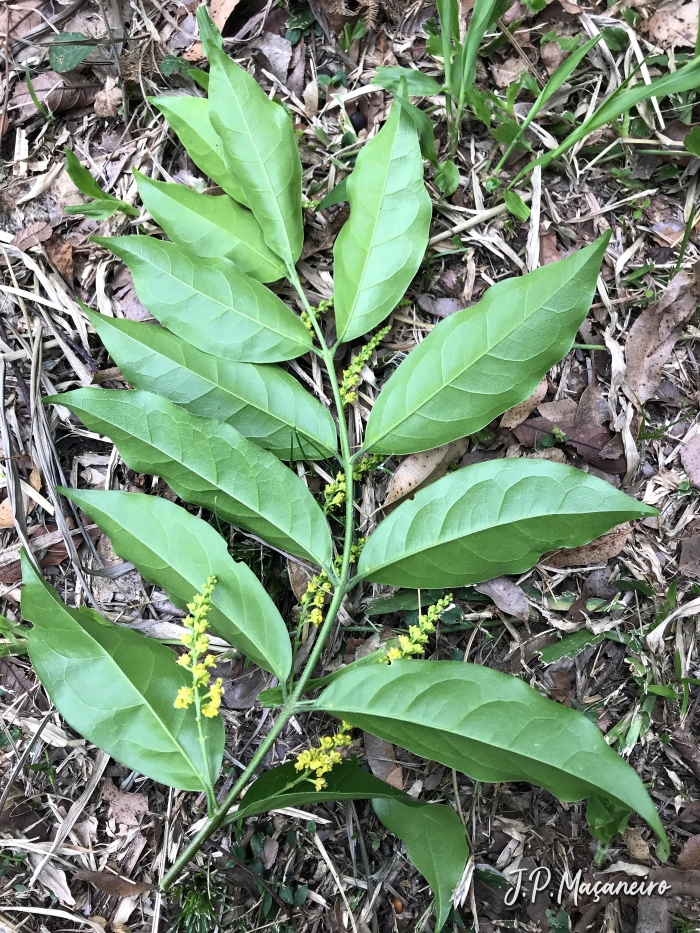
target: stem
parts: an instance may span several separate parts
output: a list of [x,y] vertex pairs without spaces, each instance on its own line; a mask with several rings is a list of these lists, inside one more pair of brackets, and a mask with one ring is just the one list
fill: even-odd
[[277,718],[255,753],[249,764],[205,825],[178,857],[164,876],[161,885],[162,891],[167,891],[213,833],[221,826],[230,810],[266,756],[284,727],[293,714],[319,660],[328,637],[332,630],[343,599],[352,584],[349,578],[350,560],[353,537],[353,459],[350,449],[348,431],[333,362],[334,349],[326,346],[324,336],[302,289],[295,269],[288,268],[288,279],[295,288],[312,322],[321,347],[319,354],[324,361],[329,377],[337,410],[342,464],[346,479],[345,523],[344,544],[340,574],[335,579],[335,589],[328,611],[306,665],[292,692],[283,705]]

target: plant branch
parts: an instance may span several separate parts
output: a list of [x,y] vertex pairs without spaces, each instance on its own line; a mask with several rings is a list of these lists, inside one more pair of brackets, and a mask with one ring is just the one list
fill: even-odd
[[350,586],[349,578],[353,533],[353,459],[350,449],[347,425],[334,367],[333,350],[326,346],[323,334],[304,293],[295,270],[291,267],[288,271],[288,278],[297,291],[312,322],[321,347],[320,352],[328,373],[338,414],[338,430],[340,438],[341,459],[346,479],[345,528],[341,570],[335,581],[334,593],[327,614],[306,665],[293,690],[282,707],[278,716],[249,763],[214,814],[178,857],[164,876],[161,884],[162,890],[167,891],[213,833],[221,826],[230,810],[261,764],[289,719],[293,715],[317,664],[321,658],[322,652],[335,623],[342,601]]

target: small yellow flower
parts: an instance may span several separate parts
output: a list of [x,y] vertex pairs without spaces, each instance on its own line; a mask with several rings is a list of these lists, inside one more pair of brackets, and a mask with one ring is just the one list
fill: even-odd
[[[352,728],[348,723],[342,722],[342,731],[332,736],[323,736],[319,741],[319,747],[304,750],[296,757],[295,770],[306,773],[309,781],[319,790],[327,786],[327,782],[322,776],[330,772],[334,766],[341,763],[343,759],[337,748],[351,745],[352,741],[351,737],[343,730]],[[310,777],[313,772],[316,778]]]
[[202,714],[209,718],[213,718],[218,714],[221,704],[224,692],[222,679],[218,678],[211,686],[208,696],[208,702],[202,706]]
[[189,667],[191,663],[192,658],[190,653],[185,653],[178,658],[176,662],[179,665],[185,667]]
[[311,612],[309,617],[311,622],[315,626],[319,626],[323,621],[323,615],[322,611],[318,608],[314,608]]
[[191,687],[182,686],[180,687],[174,704],[175,708],[187,709],[194,701],[194,689]]

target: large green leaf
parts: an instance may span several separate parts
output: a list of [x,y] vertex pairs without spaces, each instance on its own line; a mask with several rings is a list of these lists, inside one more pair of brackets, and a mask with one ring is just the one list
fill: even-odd
[[508,279],[491,287],[479,303],[444,319],[405,359],[381,390],[366,426],[365,449],[377,452],[403,454],[431,449],[478,431],[501,413],[530,396],[546,372],[570,350],[578,328],[588,313],[609,235],[563,260],[543,267],[521,277]]
[[163,478],[182,499],[209,509],[220,517],[259,536],[276,547],[328,568],[331,561],[331,538],[322,511],[300,479],[273,455],[250,442],[230,425],[197,416],[155,394],[141,391],[117,391],[87,388],[50,397],[43,401],[64,405],[77,414],[88,428],[108,436],[115,445],[127,466],[137,472],[155,474]]
[[563,801],[577,801],[595,794],[640,813],[666,846],[666,835],[651,800],[635,771],[608,746],[598,727],[584,715],[544,697],[517,678],[474,664],[446,661],[399,660],[390,665],[356,668],[331,683],[314,706],[421,756],[459,770],[476,780],[491,782],[524,781],[541,786]]
[[144,206],[173,242],[190,249],[196,255],[206,258],[228,257],[245,273],[261,282],[276,281],[284,276],[285,270],[280,260],[266,245],[259,224],[252,213],[227,195],[215,196],[201,194],[186,185],[158,182],[134,170],[134,174]]
[[60,489],[60,492],[81,508],[109,536],[116,555],[133,564],[144,579],[161,587],[174,604],[183,609],[210,576],[216,576],[217,583],[211,598],[210,626],[213,632],[241,651],[255,663],[284,681],[291,670],[291,648],[286,627],[274,604],[258,579],[246,565],[231,558],[224,540],[209,524],[166,499],[139,493],[116,491]]
[[535,564],[544,552],[561,547],[574,547],[586,544],[621,522],[658,514],[654,508],[635,501],[606,482],[567,465],[542,460],[515,458],[483,462],[454,472],[417,493],[414,498],[401,504],[376,528],[365,545],[358,566],[358,576],[373,582],[413,588],[449,587],[475,584],[505,574],[523,573]]
[[[318,792],[309,782],[302,782],[290,787],[301,776],[291,762],[267,770],[248,788],[237,811],[230,815],[235,821],[271,810],[333,800],[384,798],[413,800],[400,790],[380,780],[361,768],[352,756],[333,768],[325,777],[329,786]],[[415,802],[417,807],[422,805]]]
[[237,177],[230,172],[225,163],[224,146],[211,122],[209,112],[209,101],[204,97],[184,96],[167,96],[151,99],[151,103],[159,109],[175,132],[185,149],[196,165],[228,194],[241,204],[249,206],[244,189]]
[[126,379],[135,387],[161,395],[201,416],[229,423],[247,438],[283,459],[322,459],[336,455],[336,428],[330,413],[304,389],[289,373],[274,365],[237,363],[204,353],[163,328],[149,324],[98,315],[83,306],[84,311]]
[[469,855],[469,847],[465,834],[465,830],[456,812],[448,805],[427,805],[417,811],[403,799],[373,799],[372,804],[378,817],[390,832],[406,842],[408,859],[428,882],[435,895],[436,933],[443,928],[451,908],[451,898],[462,877]]
[[280,104],[270,100],[255,79],[219,49],[213,46],[207,52],[210,61],[209,110],[211,121],[223,143],[226,165],[245,190],[248,202],[262,229],[268,246],[289,266],[293,266],[300,254],[303,244],[303,229],[301,203],[301,165],[292,121]]
[[[92,610],[68,608],[38,574],[24,552],[22,556],[23,586],[21,602],[23,617],[33,623],[27,648],[35,671],[61,715],[79,733],[126,766],[166,785],[193,791],[205,790],[201,775],[204,767],[193,706],[187,710],[175,709],[173,703],[180,687],[191,684],[191,675],[178,665],[171,649],[128,628],[111,623]],[[224,749],[224,729],[220,716],[203,722],[211,775],[218,775]]]
[[272,291],[240,270],[227,258],[203,259],[178,245],[147,236],[123,236],[111,238],[94,237],[95,242],[107,247],[127,264],[132,273],[137,294],[143,304],[161,323],[200,350],[230,360],[252,362],[275,362],[300,356],[311,349],[312,341],[309,333],[300,320]]
[[346,183],[351,215],[341,230],[334,247],[335,269],[335,310],[339,341],[350,341],[364,334],[382,322],[403,296],[420,265],[427,247],[431,214],[431,202],[423,181],[423,165],[417,133],[413,121],[395,101],[388,119],[379,133],[364,146],[358,155],[355,168]]
[[266,771],[249,787],[239,808],[230,818],[237,821],[266,811],[330,801],[371,799],[378,818],[395,835],[406,842],[408,858],[430,884],[436,897],[437,931],[442,928],[450,909],[450,898],[462,876],[469,854],[464,828],[454,810],[449,806],[418,801],[403,792],[376,778],[358,766],[357,759],[351,758],[336,766],[325,776],[327,787],[317,792],[309,782],[296,783],[300,775],[291,762]]

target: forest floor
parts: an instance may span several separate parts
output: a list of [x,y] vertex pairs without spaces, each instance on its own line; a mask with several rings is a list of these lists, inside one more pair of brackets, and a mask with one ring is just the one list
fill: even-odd
[[[443,318],[478,301],[490,284],[565,257],[610,229],[611,236],[596,296],[575,348],[548,374],[533,398],[451,449],[387,461],[362,482],[363,533],[372,530],[386,504],[451,469],[498,457],[540,457],[578,466],[660,510],[660,517],[617,529],[588,547],[552,553],[526,575],[460,591],[441,622],[430,657],[470,661],[521,676],[543,693],[590,716],[646,783],[671,841],[671,859],[661,866],[649,831],[637,816],[599,859],[580,804],[564,804],[529,784],[481,784],[366,735],[352,749],[375,775],[423,799],[448,802],[463,814],[474,855],[474,884],[446,929],[684,933],[700,929],[700,626],[700,359],[697,185],[700,161],[682,147],[699,109],[694,91],[634,108],[616,128],[603,127],[518,188],[530,209],[524,221],[509,214],[491,180],[508,126],[578,42],[604,30],[604,39],[549,102],[503,169],[508,181],[538,152],[576,125],[645,58],[652,78],[693,55],[699,3],[621,0],[608,8],[591,0],[513,3],[483,43],[475,80],[504,104],[489,128],[473,117],[465,119],[457,158],[460,186],[445,200],[427,174],[434,206],[431,250],[363,378],[353,415],[359,435],[373,400],[398,361]],[[82,598],[76,568],[89,568],[91,595],[108,617],[155,637],[177,639],[183,613],[118,558],[96,525],[82,525],[52,492],[53,484],[170,493],[162,482],[127,470],[111,443],[81,427],[66,409],[46,410],[34,399],[84,385],[125,386],[76,300],[111,316],[150,321],[125,266],[89,238],[154,227],[120,213],[103,222],[65,214],[64,207],[84,201],[66,173],[64,147],[70,147],[108,191],[134,205],[139,197],[130,169],[204,188],[206,184],[148,98],[163,93],[197,93],[187,70],[201,61],[193,3],[170,0],[23,0],[0,11],[4,69],[0,211],[2,463],[22,479],[21,517],[5,497],[0,505],[0,689],[0,933],[52,931],[354,931],[382,933],[434,930],[430,890],[366,802],[318,805],[292,815],[275,812],[217,832],[172,898],[159,895],[156,883],[207,811],[203,795],[172,791],[121,766],[74,733],[53,708],[29,665],[21,623],[19,549],[26,534],[47,578],[69,605]],[[344,203],[317,210],[317,202],[346,175],[363,140],[378,132],[392,96],[370,81],[380,66],[402,65],[442,79],[440,63],[425,49],[435,8],[430,2],[318,0],[291,5],[260,0],[213,0],[212,15],[225,35],[225,48],[288,106],[295,120],[304,172],[306,244],[299,268],[314,304],[332,295],[332,244],[349,211]],[[268,730],[272,714],[255,700],[270,676],[235,659],[225,667],[226,769],[217,791],[225,792]],[[389,590],[367,584],[347,600],[325,662],[331,669],[363,655],[411,623],[416,604],[390,612],[371,603]],[[279,555],[232,531],[231,550],[257,570],[290,626],[298,612],[299,583]],[[671,885],[665,897],[556,897],[564,870],[604,880],[648,876]],[[328,723],[312,717],[289,723],[267,763],[284,761],[318,738]],[[551,870],[551,885],[533,901],[523,893],[511,907],[503,902],[508,879],[541,866]],[[446,148],[444,98],[413,98],[434,122],[438,152]],[[81,62],[51,44],[59,31],[84,35]],[[338,467],[318,462],[306,479],[319,498]],[[278,893],[294,889],[304,903],[288,907]],[[48,115],[39,113],[26,85],[26,74]]]

